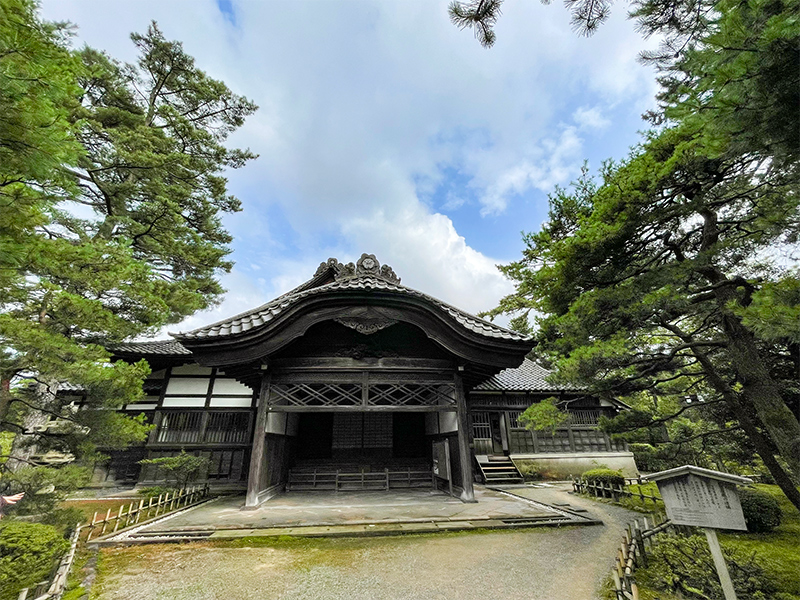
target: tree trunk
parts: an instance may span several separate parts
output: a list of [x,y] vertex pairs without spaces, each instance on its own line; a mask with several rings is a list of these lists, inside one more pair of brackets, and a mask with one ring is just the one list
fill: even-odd
[[[5,421],[9,410],[12,398],[12,395],[10,391],[10,381],[4,378],[0,378],[0,424]],[[0,430],[2,430],[2,426],[0,426]]]
[[755,407],[745,404],[739,394],[733,390],[717,371],[707,355],[696,347],[691,350],[705,371],[709,383],[723,398],[729,406],[731,411],[737,418],[743,429],[751,441],[778,485],[786,496],[799,511],[800,509],[800,494],[793,480],[776,459],[774,453],[774,449],[765,436],[759,430],[755,421],[751,416],[750,409]]
[[797,479],[800,480],[800,422],[785,402],[775,381],[771,376],[759,352],[752,334],[735,315],[726,314],[724,318],[724,328],[729,341],[728,350],[732,365],[742,386],[741,397],[745,404],[752,406],[780,454],[784,458]]
[[782,491],[795,507],[800,511],[800,493],[791,477],[786,472],[774,456],[773,450],[765,437],[758,429],[750,417],[745,411],[740,411],[737,416],[742,427],[769,471]]

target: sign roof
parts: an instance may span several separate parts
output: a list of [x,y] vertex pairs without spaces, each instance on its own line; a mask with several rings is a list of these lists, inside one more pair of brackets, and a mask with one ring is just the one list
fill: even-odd
[[663,481],[691,474],[707,478],[734,484],[746,484],[753,483],[752,479],[690,465],[685,465],[679,467],[655,473],[642,477],[643,480],[650,481]]

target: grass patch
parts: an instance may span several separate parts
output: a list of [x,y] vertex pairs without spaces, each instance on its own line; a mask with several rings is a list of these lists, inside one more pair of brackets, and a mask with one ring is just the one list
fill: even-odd
[[719,536],[722,545],[732,547],[751,554],[756,552],[765,569],[773,576],[780,592],[791,595],[800,600],[800,513],[775,485],[758,484],[752,487],[774,496],[778,500],[783,514],[781,524],[770,533],[724,533]]
[[126,512],[130,502],[134,501],[138,504],[139,498],[132,498],[126,502],[119,500],[98,499],[76,500],[69,500],[61,503],[61,508],[70,508],[79,510],[83,516],[83,523],[90,523],[95,512],[99,513],[97,518],[104,517],[108,509],[111,509],[111,514],[115,515],[118,513],[120,506],[124,504]]

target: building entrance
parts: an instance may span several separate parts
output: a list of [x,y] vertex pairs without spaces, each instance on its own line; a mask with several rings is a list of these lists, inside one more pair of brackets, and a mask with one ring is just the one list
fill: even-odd
[[296,462],[321,461],[339,462],[343,461],[378,465],[398,459],[429,459],[429,447],[425,434],[425,413],[357,412],[337,412],[333,413],[305,413],[299,415],[298,432],[296,442]]

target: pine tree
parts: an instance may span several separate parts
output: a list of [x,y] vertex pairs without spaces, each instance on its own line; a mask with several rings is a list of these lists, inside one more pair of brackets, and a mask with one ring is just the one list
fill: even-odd
[[32,437],[40,449],[53,448],[89,459],[99,447],[122,447],[145,436],[147,429],[141,418],[130,418],[113,410],[74,410],[57,391],[66,382],[83,389],[88,407],[115,409],[140,398],[148,364],[111,363],[108,348],[124,339],[153,332],[221,299],[220,274],[230,269],[230,236],[221,225],[220,214],[240,210],[239,201],[228,193],[224,169],[240,167],[255,157],[250,151],[225,148],[224,141],[258,107],[200,71],[178,42],[167,41],[154,22],[145,33],[130,36],[140,52],[136,65],[123,64],[89,47],[75,52],[68,47],[68,25],[41,22],[31,0],[8,0],[0,4],[0,113],[11,118],[0,120],[0,202],[4,210],[0,224],[0,394],[0,422],[4,430],[26,434],[25,414],[57,416],[65,424],[57,433],[44,432]]

